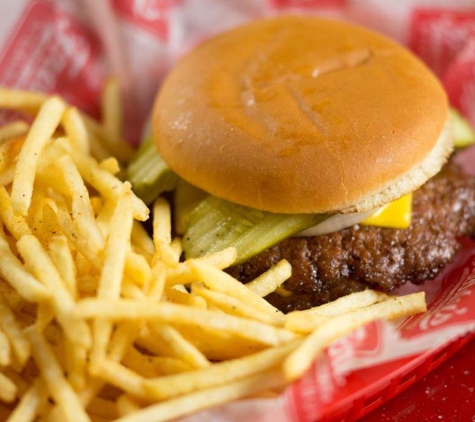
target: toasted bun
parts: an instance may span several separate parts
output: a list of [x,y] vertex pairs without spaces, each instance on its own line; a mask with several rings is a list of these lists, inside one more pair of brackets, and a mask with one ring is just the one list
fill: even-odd
[[251,23],[218,36],[202,44],[182,59],[164,82],[154,107],[153,122],[158,149],[171,168],[184,179],[212,194],[236,203],[268,211],[286,213],[318,213],[364,211],[391,201],[418,187],[439,171],[451,149],[451,138],[443,130],[448,118],[448,106],[445,93],[435,76],[410,52],[381,35],[350,24],[311,17],[281,17]]

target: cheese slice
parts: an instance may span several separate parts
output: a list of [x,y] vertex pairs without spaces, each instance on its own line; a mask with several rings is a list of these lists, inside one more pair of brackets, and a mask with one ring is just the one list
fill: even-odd
[[382,207],[372,215],[361,222],[360,224],[365,225],[384,227],[399,229],[405,229],[409,227],[411,222],[412,204],[412,193],[410,193]]

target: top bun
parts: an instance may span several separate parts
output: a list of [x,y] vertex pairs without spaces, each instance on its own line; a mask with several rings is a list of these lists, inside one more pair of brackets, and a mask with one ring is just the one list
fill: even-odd
[[318,213],[363,211],[385,204],[415,189],[440,170],[452,148],[451,132],[443,130],[448,118],[448,106],[445,92],[436,78],[421,61],[404,48],[380,35],[352,24],[309,17],[288,16],[249,23],[206,41],[181,59],[165,80],[156,101],[153,113],[154,134],[160,153],[172,169],[185,180],[218,197],[240,204],[263,210],[282,213]]

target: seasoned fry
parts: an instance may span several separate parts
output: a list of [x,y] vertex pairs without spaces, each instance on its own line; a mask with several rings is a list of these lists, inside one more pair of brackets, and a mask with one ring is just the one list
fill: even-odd
[[31,234],[31,230],[28,225],[28,224],[23,216],[14,213],[12,206],[10,197],[4,186],[0,186],[0,216],[5,226],[12,235],[18,240],[25,235]]
[[88,190],[77,169],[72,160],[69,156],[65,155],[58,160],[58,166],[67,186],[72,194],[72,216],[75,223],[82,235],[90,240],[88,241],[94,244],[94,249],[100,250],[103,249],[104,241],[102,234],[96,223],[94,212],[90,202]]
[[33,190],[33,185],[37,166],[41,151],[52,136],[59,124],[66,106],[63,101],[56,97],[52,97],[43,104],[36,119],[33,123],[18,158],[18,162],[15,171],[15,177],[13,181],[11,198],[14,211],[22,215],[26,215],[29,207]]

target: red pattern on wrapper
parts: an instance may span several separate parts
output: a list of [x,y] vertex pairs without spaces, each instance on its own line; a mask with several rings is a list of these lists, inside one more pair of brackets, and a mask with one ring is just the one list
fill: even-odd
[[7,86],[60,94],[71,103],[93,114],[97,114],[100,94],[105,77],[105,71],[102,60],[100,43],[93,33],[54,4],[43,1],[33,1],[25,10],[23,15],[17,24],[0,57],[0,84]]
[[278,9],[291,8],[304,8],[308,9],[329,8],[341,8],[345,7],[349,0],[269,0],[270,6]]
[[475,11],[460,11],[440,9],[415,9],[411,14],[409,44],[413,51],[423,59],[439,76],[443,75],[445,71],[465,45],[467,41],[470,37],[475,35]]
[[172,0],[112,0],[112,5],[115,11],[122,17],[130,21],[135,25],[142,28],[164,40],[168,39],[169,25],[169,16],[170,10],[173,4]]
[[[462,52],[458,54],[456,58],[447,69],[442,80],[449,96],[450,102],[460,110],[471,122],[475,127],[475,33],[468,41]],[[475,20],[473,24],[475,27]]]

